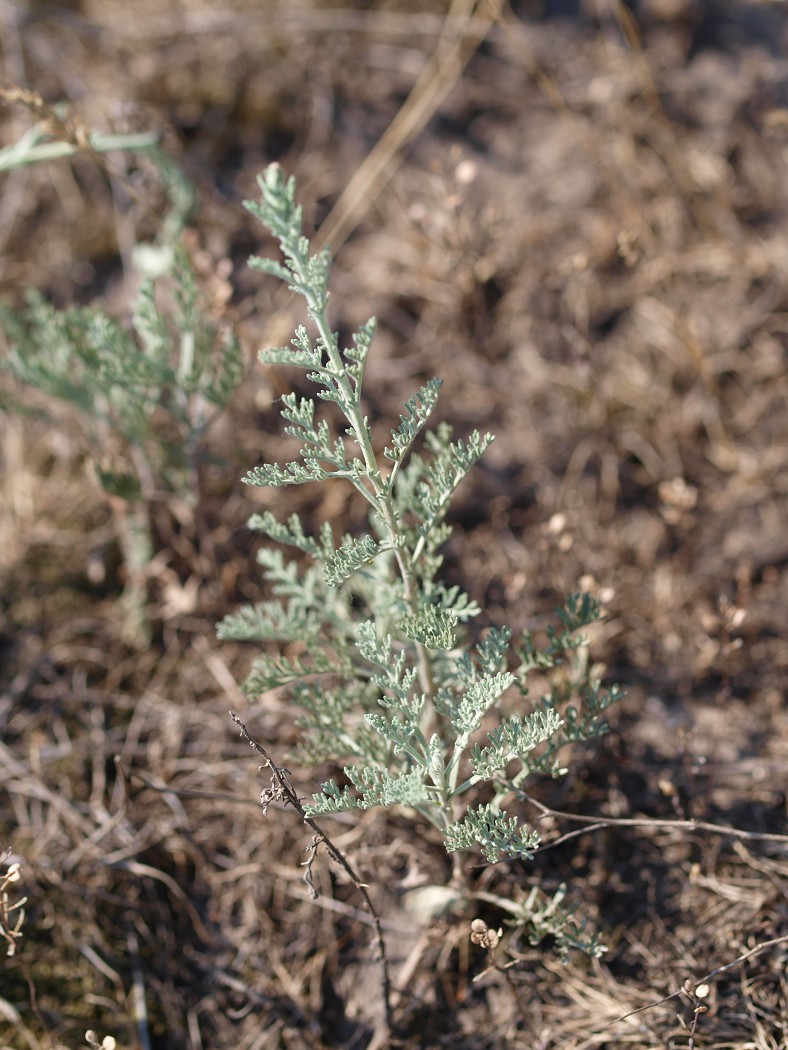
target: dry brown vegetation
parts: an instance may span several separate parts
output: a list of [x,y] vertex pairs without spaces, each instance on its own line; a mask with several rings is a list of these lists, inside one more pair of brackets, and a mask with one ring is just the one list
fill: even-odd
[[[391,421],[420,377],[443,376],[442,414],[463,432],[475,425],[499,436],[458,501],[447,568],[482,603],[488,621],[533,627],[580,581],[603,589],[610,616],[593,637],[593,654],[629,691],[602,743],[573,754],[568,777],[533,788],[543,806],[608,822],[539,852],[532,864],[478,868],[478,888],[516,895],[566,882],[611,949],[600,963],[508,942],[513,968],[474,980],[489,959],[469,938],[472,913],[425,921],[409,907],[409,890],[448,877],[443,847],[416,845],[409,818],[368,814],[332,825],[382,914],[396,989],[396,1045],[474,1050],[513,1048],[692,1047],[770,1050],[788,1047],[786,789],[788,781],[788,407],[788,109],[788,25],[782,4],[747,0],[663,0],[478,4],[161,0],[1,1],[3,76],[51,101],[69,99],[88,128],[157,129],[198,190],[189,244],[217,309],[237,323],[249,355],[250,375],[214,434],[194,508],[163,499],[151,507],[157,549],[148,580],[153,639],[142,651],[126,645],[118,599],[124,584],[110,504],[93,482],[75,421],[64,412],[4,414],[0,487],[0,839],[21,863],[28,910],[20,951],[2,963],[0,1045],[15,1048],[82,1047],[85,1029],[114,1034],[122,1048],[233,1050],[382,1046],[380,985],[367,916],[352,888],[321,856],[314,869],[320,897],[309,901],[300,866],[310,837],[291,810],[261,814],[255,757],[227,717],[231,706],[281,761],[296,739],[286,695],[249,706],[237,689],[251,654],[214,640],[214,622],[259,591],[245,520],[256,506],[238,475],[278,449],[273,401],[291,379],[251,363],[257,347],[286,340],[295,308],[244,266],[262,239],[240,206],[266,162],[276,159],[297,175],[309,220],[336,248],[334,307],[348,327],[376,313],[381,329],[370,366],[370,414]],[[6,295],[34,286],[60,304],[99,297],[120,315],[127,306],[129,248],[154,230],[165,204],[156,173],[129,155],[20,168],[0,183],[0,265]],[[354,502],[300,491],[261,497],[275,511],[353,522]],[[21,105],[1,109],[3,143],[14,142],[34,118]],[[619,1021],[715,971],[703,1001],[683,993]],[[583,826],[555,814],[542,823],[548,842]],[[327,771],[290,768],[305,796]],[[11,390],[29,410],[42,402]]]

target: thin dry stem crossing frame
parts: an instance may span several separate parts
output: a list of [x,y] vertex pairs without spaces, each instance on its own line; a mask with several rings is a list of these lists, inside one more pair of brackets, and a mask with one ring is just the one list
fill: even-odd
[[287,770],[277,765],[265,749],[250,733],[246,726],[231,709],[230,716],[250,745],[264,759],[264,766],[270,769],[272,774],[272,787],[262,792],[263,809],[272,801],[281,801],[295,809],[305,823],[315,834],[307,849],[309,856],[305,864],[304,880],[312,898],[317,895],[312,882],[311,868],[320,844],[324,845],[329,855],[346,873],[359,893],[371,917],[380,957],[385,1026],[387,1033],[392,1032],[391,999],[391,984],[388,958],[380,919],[369,895],[367,887],[361,880],[340,848],[336,846],[315,820],[306,814],[300,798],[292,785]]
[[567,832],[554,840],[541,843],[539,849],[541,853],[582,835],[612,827],[636,827],[710,833],[738,840],[770,842],[788,846],[788,835],[764,832],[750,831],[696,819],[622,818],[595,817],[570,813],[553,809],[545,805],[529,794],[519,790],[519,796],[539,810],[541,819],[549,817],[563,819],[584,825],[583,827]]

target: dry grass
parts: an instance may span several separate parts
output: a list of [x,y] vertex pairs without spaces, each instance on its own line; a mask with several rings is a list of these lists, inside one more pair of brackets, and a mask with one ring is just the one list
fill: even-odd
[[[89,128],[162,129],[202,196],[193,245],[209,268],[232,261],[235,315],[249,349],[288,337],[291,310],[242,266],[259,241],[239,206],[266,161],[278,159],[295,172],[317,228],[408,98],[439,43],[467,33],[477,51],[436,96],[430,119],[353,205],[365,212],[339,255],[334,297],[348,326],[377,312],[382,331],[370,369],[370,413],[392,419],[419,376],[445,377],[444,414],[462,429],[489,427],[499,438],[460,500],[446,565],[498,622],[530,627],[583,579],[606,588],[611,616],[594,637],[595,655],[630,692],[601,748],[576,754],[568,779],[534,788],[542,805],[590,816],[704,821],[777,836],[786,832],[788,521],[787,250],[784,23],[775,4],[640,4],[643,51],[617,2],[570,22],[508,10],[490,27],[492,8],[437,5],[310,5],[101,3],[35,10],[9,0],[1,5],[3,75],[47,98],[71,98]],[[154,640],[142,653],[124,645],[117,599],[124,585],[109,508],[93,484],[73,424],[10,413],[1,420],[0,843],[14,846],[29,903],[22,949],[5,963],[0,991],[0,1045],[74,1050],[88,1027],[129,1047],[251,1050],[375,1046],[382,1007],[369,923],[351,887],[321,859],[315,871],[322,897],[310,902],[300,867],[309,838],[291,812],[261,814],[255,758],[228,720],[248,654],[214,642],[213,623],[258,588],[244,522],[253,507],[235,480],[276,426],[270,404],[288,379],[256,369],[215,437],[195,515],[165,504],[153,514],[158,550],[149,581]],[[788,1047],[786,845],[658,825],[590,830],[539,854],[533,864],[479,874],[479,890],[515,894],[568,880],[611,946],[603,962],[561,964],[515,939],[514,988],[495,971],[474,984],[486,956],[468,941],[470,913],[427,923],[408,909],[408,889],[447,877],[441,847],[416,851],[407,820],[369,814],[336,830],[384,916],[404,1047],[513,1048],[691,1047],[772,1050]],[[129,246],[151,231],[166,205],[152,170],[116,157],[108,171],[85,159],[13,172],[0,195],[3,283],[11,295],[33,285],[62,303],[99,294],[119,311],[128,300]],[[296,739],[285,696],[243,711],[252,732],[282,759]],[[344,496],[264,496],[271,509],[352,520]],[[678,991],[766,942],[775,942],[713,977],[693,1034],[693,1000]],[[4,109],[3,141],[13,141],[30,118]],[[307,795],[322,771],[293,770]],[[560,818],[547,828],[553,839],[577,826]]]

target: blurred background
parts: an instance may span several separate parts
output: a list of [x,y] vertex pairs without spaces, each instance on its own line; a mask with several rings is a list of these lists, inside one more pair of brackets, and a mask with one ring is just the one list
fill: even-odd
[[[85,0],[73,3],[0,0],[0,144],[62,142],[70,156],[0,166],[0,285],[7,310],[19,310],[31,288],[56,308],[99,306],[127,334],[143,270],[177,241],[218,346],[236,332],[240,367],[186,461],[151,457],[89,419],[79,393],[56,397],[9,364],[19,337],[7,323],[0,364],[0,841],[22,865],[27,916],[19,952],[2,963],[0,1037],[9,1047],[81,1047],[85,1028],[114,1035],[124,1048],[368,1047],[379,993],[367,930],[351,888],[323,862],[318,903],[308,902],[299,867],[308,838],[292,812],[260,812],[261,776],[226,714],[231,706],[282,760],[297,739],[285,694],[251,705],[237,689],[254,653],[214,639],[215,621],[262,592],[246,518],[261,507],[351,529],[364,512],[346,491],[250,490],[238,482],[245,469],[287,455],[275,403],[294,377],[256,361],[258,349],[287,342],[301,307],[245,262],[274,248],[242,204],[271,160],[295,175],[309,230],[333,248],[332,315],[344,335],[374,314],[380,323],[368,370],[368,414],[386,430],[416,387],[435,374],[446,380],[439,409],[460,436],[477,427],[498,437],[456,499],[446,572],[484,607],[482,623],[537,630],[570,590],[596,590],[608,617],[593,633],[591,657],[628,690],[603,741],[572,754],[569,777],[534,787],[546,806],[591,816],[712,821],[760,834],[785,833],[787,773],[788,443],[788,9],[769,0],[610,0],[420,3]],[[611,947],[602,963],[579,958],[563,968],[546,948],[518,947],[517,996],[498,974],[470,983],[486,960],[468,941],[468,915],[423,922],[405,909],[404,889],[448,877],[442,846],[416,851],[407,819],[366,813],[338,835],[378,896],[396,969],[422,937],[404,1011],[403,1045],[467,1048],[685,1046],[676,1000],[610,1028],[609,1023],[787,931],[784,845],[669,829],[612,829],[582,836],[486,877],[499,893],[569,882],[574,898]],[[784,941],[719,978],[699,1026],[708,1046],[778,1048],[787,1040]],[[182,445],[179,419],[164,411],[151,421],[160,450]],[[156,149],[85,149],[94,135],[147,137]],[[331,771],[292,769],[305,796]],[[146,536],[139,566],[129,551],[140,526]]]

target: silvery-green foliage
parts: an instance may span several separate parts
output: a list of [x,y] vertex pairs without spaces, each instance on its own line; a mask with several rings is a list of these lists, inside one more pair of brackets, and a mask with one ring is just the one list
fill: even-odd
[[188,474],[203,434],[238,385],[242,372],[241,348],[230,331],[220,331],[201,302],[195,278],[186,250],[180,246],[157,250],[167,259],[159,275],[142,280],[129,326],[114,320],[98,307],[55,308],[34,291],[20,310],[0,303],[0,326],[7,345],[0,366],[11,372],[18,381],[78,410],[77,417],[101,483],[110,493],[131,499],[151,497],[155,491],[176,492],[180,497],[192,498],[194,479]]
[[[529,860],[539,845],[539,834],[522,822],[522,784],[531,773],[560,774],[566,746],[604,733],[600,716],[620,692],[602,689],[580,654],[587,643],[580,631],[600,617],[599,601],[588,595],[571,595],[541,647],[527,633],[513,643],[508,628],[491,628],[470,645],[464,626],[481,611],[467,594],[440,581],[441,549],[451,531],[446,519],[454,492],[493,439],[476,431],[458,440],[444,421],[430,427],[442,383],[431,378],[404,402],[397,425],[381,440],[374,436],[362,402],[364,371],[376,324],[370,320],[343,348],[327,317],[330,258],[327,249],[311,256],[293,183],[273,164],[260,179],[261,200],[245,206],[277,236],[284,260],[252,259],[250,265],[281,280],[305,299],[311,327],[299,326],[290,345],[260,354],[265,362],[302,368],[317,388],[315,398],[285,395],[280,403],[285,432],[300,444],[298,456],[286,464],[263,463],[243,478],[248,485],[277,486],[338,480],[354,487],[368,505],[368,533],[336,538],[328,522],[316,538],[308,535],[296,515],[281,524],[268,512],[252,517],[249,526],[296,553],[290,561],[268,547],[257,557],[274,600],[247,607],[219,624],[220,637],[288,644],[288,656],[267,650],[257,656],[243,688],[252,700],[281,685],[291,685],[308,758],[344,764],[344,783],[329,779],[305,809],[311,815],[395,805],[422,814],[440,831],[448,852],[480,849],[490,863],[505,857]],[[527,675],[559,668],[551,692],[532,702],[527,696]]]
[[476,844],[480,844],[485,857],[494,864],[504,852],[510,856],[531,859],[542,838],[537,831],[519,825],[516,817],[508,817],[488,804],[468,808],[463,818],[449,826],[446,832],[446,847],[449,852],[471,848]]
[[525,937],[530,945],[536,947],[547,937],[552,938],[555,950],[565,960],[571,950],[578,950],[595,957],[601,956],[606,950],[597,933],[589,928],[588,922],[579,912],[578,903],[567,901],[568,887],[563,883],[550,895],[539,886],[533,886],[526,897],[518,901],[509,900],[483,892],[477,895],[478,899],[495,904],[510,915],[509,924],[517,928]]

